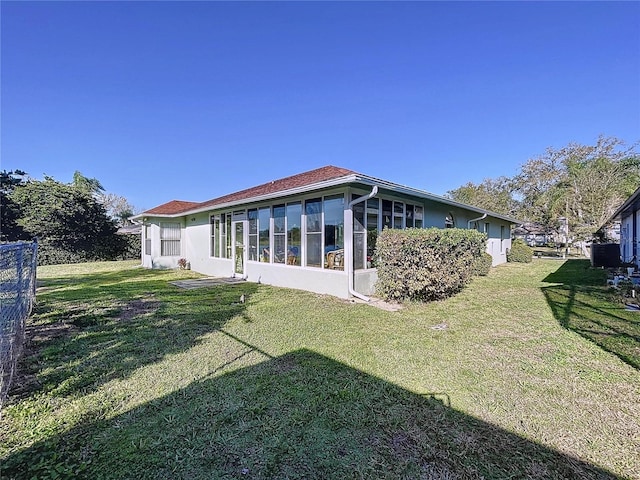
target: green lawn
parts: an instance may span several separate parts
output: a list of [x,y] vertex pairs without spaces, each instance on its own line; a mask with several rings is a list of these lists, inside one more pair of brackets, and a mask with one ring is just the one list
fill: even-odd
[[187,271],[152,271],[135,268],[136,261],[39,268],[38,304],[28,326],[28,342],[21,375],[0,417],[0,478],[266,479],[271,478],[340,479],[351,478],[428,479],[509,478],[640,478],[640,313],[626,311],[604,287],[604,272],[590,269],[584,260],[536,260],[531,264],[509,264],[494,269],[451,300],[428,304],[410,304],[397,313],[316,294],[247,283],[194,290],[181,290],[167,282],[198,275]]

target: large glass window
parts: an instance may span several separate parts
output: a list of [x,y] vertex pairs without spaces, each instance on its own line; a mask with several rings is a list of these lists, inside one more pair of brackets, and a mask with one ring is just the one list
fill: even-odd
[[220,234],[221,236],[220,227],[220,216],[211,216],[210,220],[211,226],[211,257],[220,257]]
[[181,229],[179,223],[161,223],[160,228],[161,252],[161,256],[180,256],[180,247]]
[[394,202],[394,208],[393,229],[404,229],[404,204],[401,202]]
[[406,220],[405,223],[406,228],[410,228],[414,227],[414,206],[409,204],[407,204],[405,210],[405,216]]
[[322,267],[323,262],[322,241],[322,201],[320,197],[315,199],[307,200],[305,203],[306,227],[306,265],[313,267]]
[[[366,202],[361,202],[354,205],[352,209],[353,213],[353,241],[354,263],[354,269],[360,269],[364,268],[365,256],[365,240],[366,236],[365,215],[365,208]],[[352,200],[358,197],[353,195]]]
[[270,210],[269,206],[264,208],[260,208],[258,212],[259,245],[259,250],[260,260],[264,262],[270,262]]
[[144,234],[145,242],[144,251],[145,255],[151,255],[151,226],[149,225],[144,225]]
[[286,204],[286,211],[287,244],[287,265],[301,265],[301,227],[302,207],[300,202]]
[[[342,195],[325,197],[324,202],[324,247],[327,258],[327,267],[335,269],[344,269],[344,196]],[[335,251],[335,254],[329,254]]]
[[231,228],[232,216],[229,212],[226,216],[225,233],[226,231],[226,250],[224,258],[232,259],[232,241]]
[[273,216],[274,222],[273,226],[274,230],[274,254],[273,259],[274,263],[285,263],[286,257],[286,212],[285,205],[277,205],[273,207]]
[[415,206],[414,209],[414,227],[417,228],[423,228],[423,207],[421,206]]
[[392,228],[392,206],[393,202],[390,200],[382,200],[382,228]]
[[367,268],[374,266],[374,255],[379,229],[378,230],[380,215],[380,202],[378,198],[367,200],[367,222],[366,226],[367,230],[367,244],[366,248],[367,252],[366,264]]
[[219,238],[220,236],[220,242],[216,249],[218,253],[221,258],[227,258],[226,253],[226,245],[227,233],[226,220],[227,216],[224,213],[220,215],[219,230],[220,228]]
[[258,261],[258,209],[249,209],[247,213],[248,213],[248,225],[249,229],[248,231],[249,243],[248,260],[253,261]]

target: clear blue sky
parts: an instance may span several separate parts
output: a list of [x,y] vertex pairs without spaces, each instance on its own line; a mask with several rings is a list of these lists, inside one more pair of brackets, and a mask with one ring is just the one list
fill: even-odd
[[559,148],[573,141],[591,145],[601,133],[633,143],[640,140],[640,3],[586,2],[557,3],[365,2],[198,2],[194,3],[144,2],[2,2],[1,7],[1,169],[23,169],[36,179],[46,174],[69,183],[75,170],[100,180],[107,190],[124,196],[139,209],[148,209],[172,199],[201,201],[330,163],[441,195],[469,181],[515,174],[521,164],[552,146]]

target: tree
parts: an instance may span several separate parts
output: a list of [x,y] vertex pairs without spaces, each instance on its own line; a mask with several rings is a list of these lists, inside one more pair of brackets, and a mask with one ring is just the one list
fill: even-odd
[[124,226],[129,224],[129,218],[135,214],[135,208],[128,201],[125,197],[112,193],[103,193],[97,196],[98,200],[105,208],[109,217],[115,220],[118,226]]
[[78,189],[90,194],[94,195],[98,195],[104,192],[104,188],[98,180],[94,178],[89,178],[82,175],[80,171],[75,171],[73,177],[72,184]]
[[43,181],[29,181],[15,188],[11,195],[12,200],[20,206],[21,215],[18,223],[28,235],[38,237],[44,252],[54,257],[48,263],[115,258],[124,247],[122,238],[115,235],[116,225],[108,216],[103,205],[98,202],[87,188],[59,182],[46,175]]
[[640,156],[635,152],[634,147],[627,148],[624,142],[614,137],[600,136],[595,145],[584,145],[572,143],[565,147],[558,149],[549,148],[542,156],[528,160],[522,167],[520,173],[515,179],[516,187],[522,198],[522,207],[521,216],[525,219],[542,223],[550,229],[557,227],[563,217],[567,219],[571,235],[578,240],[589,240],[615,210],[640,184]]
[[539,223],[551,230],[555,228],[557,219],[555,213],[559,198],[558,182],[563,177],[562,166],[557,154],[552,149],[548,149],[545,155],[528,160],[521,168],[520,173],[514,177],[514,187],[520,199],[520,208],[519,215],[524,220]]
[[514,197],[514,183],[512,179],[505,177],[500,177],[497,179],[484,179],[482,183],[476,184],[470,182],[454,190],[448,191],[446,196],[456,201],[506,215],[517,215],[519,208],[519,203]]
[[19,170],[9,171],[3,170],[0,174],[0,241],[14,241],[26,239],[28,238],[20,225],[18,225],[18,220],[20,216],[20,206],[13,201],[11,194],[15,189],[25,183],[26,172]]

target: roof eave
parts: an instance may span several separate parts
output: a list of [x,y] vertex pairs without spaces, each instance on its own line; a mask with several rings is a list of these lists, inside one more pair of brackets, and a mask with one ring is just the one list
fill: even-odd
[[374,185],[400,193],[416,196],[472,211],[489,216],[507,221],[514,224],[521,224],[525,222],[517,219],[485,209],[455,201],[448,198],[425,191],[375,178],[364,175],[358,175],[358,181],[365,184]]
[[135,222],[138,220],[143,220],[148,217],[161,218],[177,218],[186,215],[186,212],[179,212],[181,213],[169,214],[142,213],[128,218],[133,222]]

